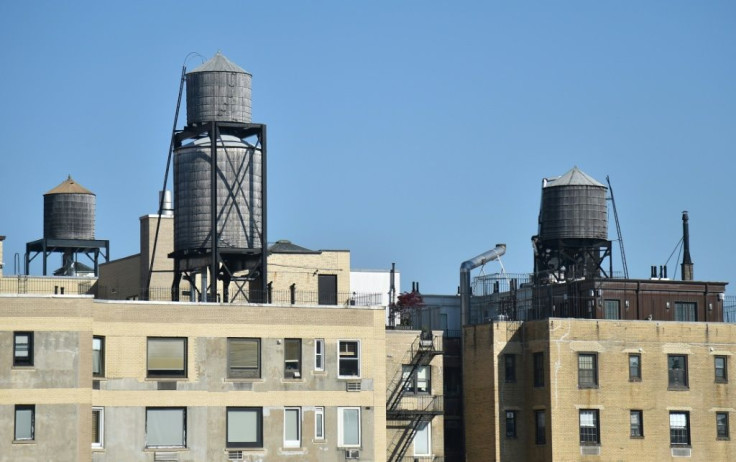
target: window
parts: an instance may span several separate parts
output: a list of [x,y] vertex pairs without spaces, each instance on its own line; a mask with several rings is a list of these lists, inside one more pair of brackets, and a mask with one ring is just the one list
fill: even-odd
[[728,383],[727,370],[727,356],[715,356],[714,360],[715,372],[715,381],[719,383]]
[[35,439],[35,405],[15,405],[15,424],[14,441],[29,441]]
[[301,378],[301,339],[285,339],[284,368],[284,378]]
[[544,361],[543,352],[533,353],[533,379],[534,387],[543,387],[545,382],[544,379]]
[[620,300],[605,300],[604,305],[604,315],[605,319],[620,319]]
[[431,378],[431,370],[430,366],[415,366],[413,375],[412,373],[411,375],[413,366],[409,365],[403,365],[402,375],[404,380],[404,390],[406,393],[425,394],[430,394],[431,390],[430,382]]
[[429,456],[432,454],[431,437],[431,426],[430,422],[421,422],[417,428],[414,438],[414,456]]
[[695,302],[675,302],[675,321],[689,321],[693,322],[697,321],[696,317],[697,305]]
[[33,340],[34,336],[33,332],[14,332],[14,347],[13,366],[33,366],[34,360],[34,353]]
[[641,381],[642,377],[641,370],[641,354],[629,354],[629,381]]
[[318,274],[318,301],[319,305],[337,305],[337,275],[328,275]]
[[259,448],[263,447],[263,432],[262,421],[263,415],[261,407],[228,407],[226,410],[226,423],[227,427],[226,446],[230,448]]
[[687,355],[668,355],[668,387],[674,389],[688,389],[688,384],[687,359]]
[[295,448],[301,446],[301,408],[285,408],[284,413],[284,439],[283,444],[285,448]]
[[360,345],[358,340],[346,341],[338,341],[338,346],[339,368],[338,377],[342,378],[347,377],[360,377]]
[[147,365],[148,377],[159,377],[182,378],[187,376],[187,338],[148,338]]
[[670,439],[671,445],[690,445],[689,412],[675,411],[670,413]]
[[256,338],[227,338],[227,373],[228,378],[260,378],[261,374],[260,351],[260,339]]
[[545,414],[545,410],[534,410],[535,418],[535,442],[539,445],[546,444],[546,435]]
[[630,437],[635,438],[641,438],[644,436],[643,429],[643,415],[641,410],[630,410]]
[[360,447],[361,443],[361,424],[360,407],[338,407],[338,447]]
[[315,367],[314,367],[316,371],[324,371],[324,360],[325,346],[324,339],[315,339]]
[[505,354],[504,357],[505,383],[516,383],[516,355],[512,354]]
[[92,448],[100,448],[104,447],[104,408],[100,407],[92,407]]
[[581,409],[579,412],[579,420],[580,442],[581,445],[600,445],[599,410]]
[[517,436],[516,421],[517,423],[517,411],[513,410],[506,410],[505,413],[505,424],[506,430],[505,430],[507,438],[516,438]]
[[165,447],[177,447],[182,448],[186,447],[186,408],[146,408],[146,447],[152,448]]
[[92,362],[93,376],[100,377],[104,376],[104,337],[98,336],[93,337],[92,352],[93,350],[92,358]]
[[728,412],[716,412],[716,421],[717,439],[730,439],[729,431]]
[[324,411],[324,407],[315,407],[315,440],[320,440],[320,441],[325,439],[325,430]]
[[595,388],[598,386],[597,373],[597,355],[593,353],[580,353],[578,356],[578,374],[579,382],[578,384],[580,388]]

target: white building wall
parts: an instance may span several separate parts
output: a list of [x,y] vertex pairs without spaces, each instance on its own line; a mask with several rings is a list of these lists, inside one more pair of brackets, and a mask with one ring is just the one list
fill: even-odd
[[[354,292],[358,294],[370,294],[377,293],[381,294],[381,304],[384,308],[385,314],[385,324],[389,326],[389,304],[390,306],[389,294],[391,283],[390,270],[355,269],[350,271],[350,293]],[[397,297],[400,293],[400,275],[399,271],[395,271],[394,283],[395,291],[394,303]]]

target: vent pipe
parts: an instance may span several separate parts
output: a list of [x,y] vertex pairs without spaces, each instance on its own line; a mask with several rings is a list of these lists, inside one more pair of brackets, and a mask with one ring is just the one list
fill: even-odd
[[493,261],[505,254],[506,244],[497,244],[495,248],[462,263],[460,267],[460,285],[461,307],[461,320],[462,326],[467,325],[470,317],[470,298],[471,294],[470,275],[470,271],[488,262]]
[[682,212],[683,230],[683,249],[682,276],[682,281],[692,281],[694,276],[693,264],[690,253],[689,230],[689,219],[687,210]]
[[160,213],[163,216],[170,217],[174,215],[173,203],[171,190],[159,191],[159,202],[162,206]]

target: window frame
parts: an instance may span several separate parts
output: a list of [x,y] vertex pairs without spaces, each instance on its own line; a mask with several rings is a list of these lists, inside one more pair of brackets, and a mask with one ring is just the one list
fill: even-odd
[[[605,299],[604,302],[604,319],[615,320],[621,320],[621,310],[620,308],[621,304],[619,299]],[[615,313],[616,317],[609,317],[609,309],[615,309]]]
[[535,424],[535,445],[546,445],[546,410],[534,410]]
[[[92,347],[92,353],[93,357],[92,366],[93,377],[105,377],[105,336],[93,336]],[[95,355],[97,351],[98,357],[99,370],[95,372]],[[99,349],[94,348],[97,341],[100,344]]]
[[[670,411],[668,415],[669,415],[670,444],[671,447],[690,447],[691,445],[690,425],[689,412],[687,411]],[[673,428],[672,423],[672,417],[675,415],[680,415],[684,416],[685,420],[685,425],[684,430],[676,430],[677,427]],[[685,437],[686,442],[674,442],[675,438],[680,438]],[[684,433],[676,435],[672,432],[679,431]]]
[[322,337],[315,340],[314,345],[314,370],[322,373],[325,369],[325,341]]
[[[13,334],[13,367],[34,367],[34,331],[15,331]],[[27,349],[25,358],[19,355],[19,346],[18,339],[22,336],[27,336]]]
[[[361,377],[361,342],[357,339],[341,339],[337,341],[338,374],[338,379],[353,379]],[[343,365],[343,361],[357,362],[357,373],[352,375],[345,375],[342,373]],[[349,351],[343,352],[342,347],[343,344],[347,345],[354,343],[356,346],[356,358],[348,357],[344,357],[342,353],[350,353]]]
[[[413,454],[416,457],[427,457],[433,455],[432,444],[432,428],[431,421],[423,421],[419,423],[412,442]],[[426,431],[426,441],[427,451],[428,452],[424,453],[417,451],[417,438],[423,430],[419,427],[424,427],[424,431]]]
[[[14,426],[13,441],[19,442],[20,441],[35,441],[35,405],[17,404],[14,408]],[[27,430],[30,435],[29,437],[25,437],[19,438],[18,435],[19,430],[18,425],[18,411],[30,411],[30,426]]]
[[516,383],[517,380],[516,375],[516,354],[504,354],[504,379],[505,383]]
[[[724,411],[720,411],[715,413],[716,421],[716,440],[730,440],[729,412]],[[719,417],[724,417],[723,425],[719,423]]]
[[[262,345],[261,338],[251,337],[229,337],[226,339],[227,345],[227,355],[226,359],[227,379],[260,379],[262,375],[262,352],[261,347]],[[233,366],[233,356],[232,358],[233,346],[238,343],[256,343],[256,367],[242,366]]]
[[[585,389],[594,388],[598,388],[598,370],[597,353],[591,352],[582,352],[577,354],[578,364],[578,388]],[[582,368],[581,364],[582,360],[590,357],[592,366],[590,369],[586,368]]]
[[[302,365],[302,338],[284,338],[284,378],[289,379],[301,379]],[[297,347],[297,359],[289,359],[287,355],[288,353],[288,345],[293,342]],[[297,368],[290,367],[288,366],[295,364]]]
[[[147,337],[147,349],[146,366],[147,378],[152,379],[166,378],[183,379],[187,378],[188,374],[188,337],[153,337]],[[164,369],[152,369],[150,364],[151,362],[151,341],[156,342],[183,342],[182,349],[183,354],[182,361],[182,370]]]
[[[629,418],[630,426],[630,438],[644,438],[643,414],[643,410],[630,410],[630,420]],[[636,416],[637,423],[634,423],[634,416]]]
[[516,439],[518,436],[517,432],[518,412],[517,410],[505,410],[505,437],[508,439]]
[[[231,407],[226,407],[226,429],[225,433],[226,445],[227,448],[263,448],[263,407],[239,406],[233,406]],[[231,413],[239,413],[237,412],[249,413],[254,412],[257,420],[256,437],[256,441],[230,441],[230,423]]]
[[[145,408],[145,448],[187,448],[187,407],[166,407],[154,406]],[[165,445],[154,445],[149,443],[149,413],[160,411],[176,411],[182,411],[182,425],[181,444]]]
[[[688,354],[668,354],[667,357],[668,385],[668,390],[685,390],[689,389]],[[682,358],[684,366],[682,374],[674,372],[678,370],[678,369],[673,368],[673,360],[677,358]],[[678,383],[676,379],[678,375],[682,375],[682,383]]]
[[536,388],[543,387],[545,386],[544,367],[544,352],[534,352],[533,355],[532,368],[533,366],[533,386]]
[[[629,382],[638,382],[642,381],[642,361],[640,353],[630,353],[628,356]],[[638,360],[636,366],[632,366],[632,359]]]
[[[284,448],[301,448],[302,432],[302,409],[299,407],[285,407],[283,417],[283,439],[282,443]],[[287,420],[287,414],[292,412],[296,413],[296,422],[297,440],[287,439],[287,433],[288,429]]]
[[325,432],[325,409],[323,406],[315,407],[314,415],[315,419],[315,428],[314,441],[323,441],[326,439]]
[[[598,409],[579,409],[579,438],[581,446],[600,446],[600,413]],[[593,425],[583,425],[583,416],[591,416]],[[591,429],[593,430],[586,430]]]
[[[350,406],[346,407],[337,407],[338,427],[338,448],[357,448],[361,447],[362,441],[362,415],[361,408],[356,406]],[[344,420],[346,411],[357,411],[358,435],[358,444],[347,444],[345,441],[345,424]]]
[[96,432],[99,437],[99,441],[94,441],[94,432],[93,435],[93,440],[90,446],[94,449],[99,449],[104,448],[104,411],[104,407],[92,406],[93,422],[94,425],[94,414],[97,413],[98,414],[97,421],[97,425]]
[[[728,357],[724,355],[716,355],[714,358],[714,378],[716,383],[728,383]],[[722,368],[718,364],[719,360],[722,361]],[[722,372],[719,374],[719,370]]]
[[[411,376],[408,376],[409,372],[412,370],[413,366],[404,364],[402,367],[402,379],[404,382],[404,393],[416,395],[431,395],[432,392],[431,365],[424,365],[416,366]],[[420,369],[422,370],[426,370],[426,379],[423,380],[426,382],[426,391],[420,391],[419,386],[420,381],[419,376]]]

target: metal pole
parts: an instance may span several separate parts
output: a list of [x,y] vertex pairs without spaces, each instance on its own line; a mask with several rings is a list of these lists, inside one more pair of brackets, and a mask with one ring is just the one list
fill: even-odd
[[[211,264],[210,277],[211,297],[212,301],[217,301],[217,284],[218,262],[218,250],[217,243],[218,239],[217,220],[217,216],[218,212],[217,207],[217,143],[219,136],[217,122],[213,121],[211,124],[210,134],[211,144],[211,234]],[[208,290],[205,285],[203,292]]]
[[262,226],[262,276],[261,290],[265,287],[268,282],[267,258],[268,254],[267,225],[267,129],[265,124],[261,125],[262,175],[262,202],[261,206]]

